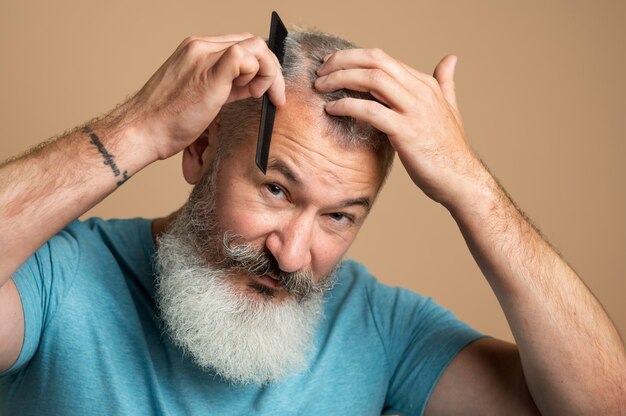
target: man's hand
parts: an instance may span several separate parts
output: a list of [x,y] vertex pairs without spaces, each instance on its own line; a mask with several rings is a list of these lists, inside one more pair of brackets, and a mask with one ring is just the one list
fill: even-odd
[[247,33],[206,37],[191,37],[184,40],[172,55],[158,70],[141,90],[129,103],[129,112],[134,113],[143,131],[148,131],[148,139],[157,159],[165,159],[177,153],[197,139],[215,117],[224,104],[252,97],[260,97],[267,91],[272,102],[279,106],[285,104],[285,85],[278,60],[262,39]]
[[[0,287],[4,284],[13,272],[39,247],[67,224],[91,208],[131,176],[152,162],[172,156],[194,142],[214,119],[224,104],[251,97],[260,97],[267,91],[272,101],[277,105],[285,104],[285,85],[278,60],[261,38],[245,33],[206,37],[194,37],[184,40],[175,51],[137,94],[106,116],[53,141],[46,146],[39,146],[30,154],[0,166],[0,247],[4,254],[0,267]],[[51,170],[57,173],[53,176],[47,175]]]
[[209,37],[199,37],[186,39],[137,94],[107,115],[35,149],[27,155],[0,165],[0,284],[0,371],[9,367],[16,359],[22,346],[24,330],[21,299],[10,277],[36,250],[68,224],[94,206],[134,174],[152,162],[172,156],[196,140],[216,116],[224,104],[249,97],[260,97],[266,90],[275,105],[285,104],[285,87],[278,60],[261,38],[246,33]]
[[379,102],[347,97],[327,104],[326,111],[332,115],[353,117],[367,122],[387,134],[405,168],[414,182],[432,199],[447,206],[462,204],[465,189],[478,178],[485,175],[486,171],[478,158],[468,144],[457,105],[453,79],[456,57],[448,54],[437,66],[432,77],[422,73],[390,57],[378,49],[354,49],[338,51],[326,57],[325,62],[319,69],[315,87],[321,91],[332,91],[344,88],[371,93]]
[[[448,208],[459,226],[471,252],[500,302],[516,341],[520,358],[513,347],[490,340],[478,342],[458,355],[441,379],[431,398],[428,414],[520,414],[536,412],[535,405],[543,415],[582,414],[624,415],[626,407],[626,351],[617,331],[597,300],[573,270],[550,246],[519,211],[472,151],[466,139],[457,107],[453,79],[455,56],[445,57],[437,66],[432,77],[420,73],[376,50],[347,50],[330,54],[319,69],[315,87],[323,92],[345,88],[371,93],[379,102],[350,98],[341,99],[327,105],[325,110],[332,115],[351,116],[369,123],[387,134],[413,181],[428,195]],[[504,386],[505,398],[487,399],[481,392],[494,391],[493,386]],[[463,405],[465,400],[481,403],[476,409]]]

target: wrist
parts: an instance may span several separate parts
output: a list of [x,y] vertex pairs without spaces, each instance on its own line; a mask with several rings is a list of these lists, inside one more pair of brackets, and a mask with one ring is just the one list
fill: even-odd
[[159,159],[157,154],[150,142],[151,136],[148,130],[142,123],[140,117],[133,111],[130,100],[119,106],[103,117],[87,124],[87,128],[93,131],[106,148],[113,156],[122,170],[128,171],[129,176],[133,175],[143,168]]
[[453,198],[443,204],[444,206],[458,222],[477,221],[482,221],[487,218],[508,198],[501,188],[497,181],[485,167],[480,163],[480,169],[476,170],[475,174],[464,178]]

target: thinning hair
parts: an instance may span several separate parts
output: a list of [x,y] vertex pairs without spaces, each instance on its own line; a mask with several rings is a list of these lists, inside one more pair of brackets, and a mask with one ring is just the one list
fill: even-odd
[[[386,178],[391,168],[395,153],[386,135],[369,124],[351,117],[329,115],[324,109],[326,103],[343,98],[356,98],[370,100],[376,100],[371,94],[345,89],[329,92],[322,92],[313,87],[317,76],[316,71],[322,63],[325,56],[339,50],[358,48],[355,44],[336,36],[314,30],[306,30],[296,27],[291,27],[285,42],[285,50],[282,71],[287,90],[298,99],[304,102],[326,122],[326,133],[335,138],[338,144],[347,149],[365,149],[375,152],[382,170],[381,185]],[[224,155],[231,146],[250,136],[259,126],[261,99],[251,98],[225,105],[221,111],[220,145],[219,156]]]

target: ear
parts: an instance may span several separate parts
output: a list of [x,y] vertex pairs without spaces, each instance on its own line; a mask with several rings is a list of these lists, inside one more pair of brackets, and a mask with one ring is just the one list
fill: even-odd
[[217,149],[220,125],[217,117],[194,142],[186,148],[183,153],[182,164],[184,178],[189,184],[194,185],[201,179],[211,165]]

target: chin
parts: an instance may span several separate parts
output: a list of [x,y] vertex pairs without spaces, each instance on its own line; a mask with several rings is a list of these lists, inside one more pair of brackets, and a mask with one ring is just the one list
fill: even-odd
[[323,292],[316,291],[301,299],[276,282],[244,272],[235,272],[206,263],[195,252],[188,240],[187,233],[166,233],[160,238],[155,263],[157,272],[155,299],[165,332],[173,342],[202,369],[234,383],[248,383],[263,384],[289,377],[307,368],[317,326],[323,315]]

